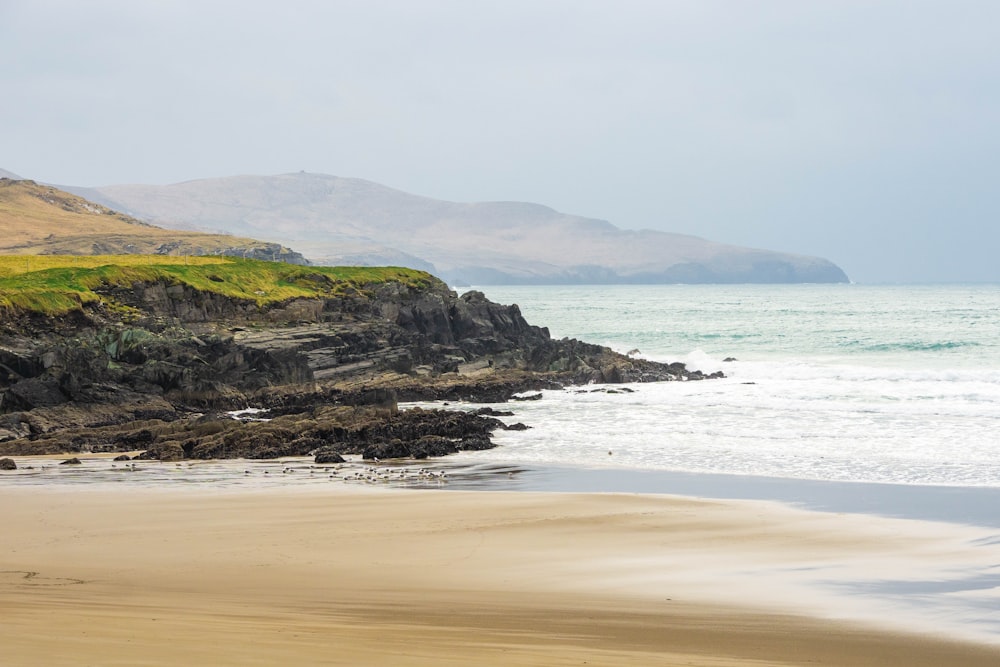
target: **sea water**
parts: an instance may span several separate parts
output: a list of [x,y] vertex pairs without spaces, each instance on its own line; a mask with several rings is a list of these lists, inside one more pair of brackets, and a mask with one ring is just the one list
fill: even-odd
[[517,420],[531,427],[528,431],[497,432],[497,449],[462,455],[473,461],[748,475],[813,480],[930,485],[1000,487],[1000,285],[880,286],[842,285],[626,286],[479,287],[492,301],[518,305],[529,323],[547,326],[554,338],[572,337],[658,361],[680,361],[705,372],[724,371],[726,379],[627,385],[621,393],[594,386],[543,392],[542,400],[513,404]]

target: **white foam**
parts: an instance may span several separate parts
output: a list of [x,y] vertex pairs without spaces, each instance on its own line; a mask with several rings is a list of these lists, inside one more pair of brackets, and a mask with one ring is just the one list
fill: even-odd
[[541,401],[515,405],[515,419],[532,427],[527,431],[497,433],[495,440],[502,447],[473,455],[486,460],[530,463],[608,465],[632,468],[761,475],[823,480],[985,486],[1000,486],[1000,445],[995,436],[1000,430],[1000,385],[968,379],[948,382],[877,376],[877,369],[854,368],[847,372],[828,368],[825,374],[812,365],[781,377],[762,377],[749,365],[726,380],[631,385],[632,393],[545,391]]

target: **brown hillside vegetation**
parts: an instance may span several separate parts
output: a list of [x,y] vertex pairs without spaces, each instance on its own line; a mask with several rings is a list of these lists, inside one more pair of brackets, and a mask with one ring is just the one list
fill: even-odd
[[227,255],[241,255],[265,259],[282,259],[294,261],[296,254],[279,245],[240,237],[171,230],[150,225],[137,219],[50,186],[41,185],[29,180],[15,180],[4,178],[0,180],[0,254],[46,255],[51,254],[92,255],[98,254]]

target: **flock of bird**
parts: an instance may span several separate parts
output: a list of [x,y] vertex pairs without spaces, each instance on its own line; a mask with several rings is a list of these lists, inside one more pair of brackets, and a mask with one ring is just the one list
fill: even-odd
[[[344,482],[358,482],[375,483],[417,481],[435,481],[442,482],[447,481],[447,471],[436,471],[426,468],[378,466],[364,466],[360,467],[350,464],[337,464],[333,466],[310,465],[307,474],[314,475],[318,473],[327,475],[329,479],[340,480]],[[282,474],[290,474],[303,471],[303,469],[286,466],[282,470]],[[253,470],[246,469],[243,474],[248,475],[253,474]],[[264,470],[262,474],[270,474],[270,470]]]
[[[448,481],[448,473],[444,470],[436,470],[424,467],[407,466],[375,465],[348,463],[324,465],[295,466],[285,463],[280,470],[280,475],[301,474],[314,478],[325,475],[328,479],[348,483],[365,483],[369,484],[410,482],[423,483],[429,482],[444,483]],[[244,477],[278,474],[273,464],[244,468],[243,473]],[[133,472],[148,468],[134,462],[110,463],[111,468],[128,472]],[[191,468],[200,464],[193,462],[189,462],[185,464],[175,463],[174,468]],[[163,464],[151,460],[149,468],[158,467]]]

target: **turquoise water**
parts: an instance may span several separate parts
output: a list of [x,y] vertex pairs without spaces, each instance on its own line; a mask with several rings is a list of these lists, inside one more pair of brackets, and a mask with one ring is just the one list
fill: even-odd
[[473,455],[486,460],[753,475],[816,480],[1000,487],[1000,286],[861,286],[857,285],[727,286],[646,286],[490,287],[482,289],[494,301],[518,304],[529,322],[547,325],[554,337],[575,337],[660,361],[681,361],[707,372],[722,370],[728,377],[722,381],[636,385],[632,394],[572,391],[546,392],[546,400],[517,406],[517,418],[533,427],[530,431],[500,434],[501,448]]
[[568,336],[605,344],[625,352],[636,348],[651,357],[675,357],[697,351],[719,358],[741,355],[748,359],[819,359],[838,362],[850,361],[917,368],[1000,366],[1000,286],[902,286],[802,285],[772,286],[651,285],[643,286],[484,287],[487,297],[503,303],[517,303],[530,322],[547,326],[554,337]]

